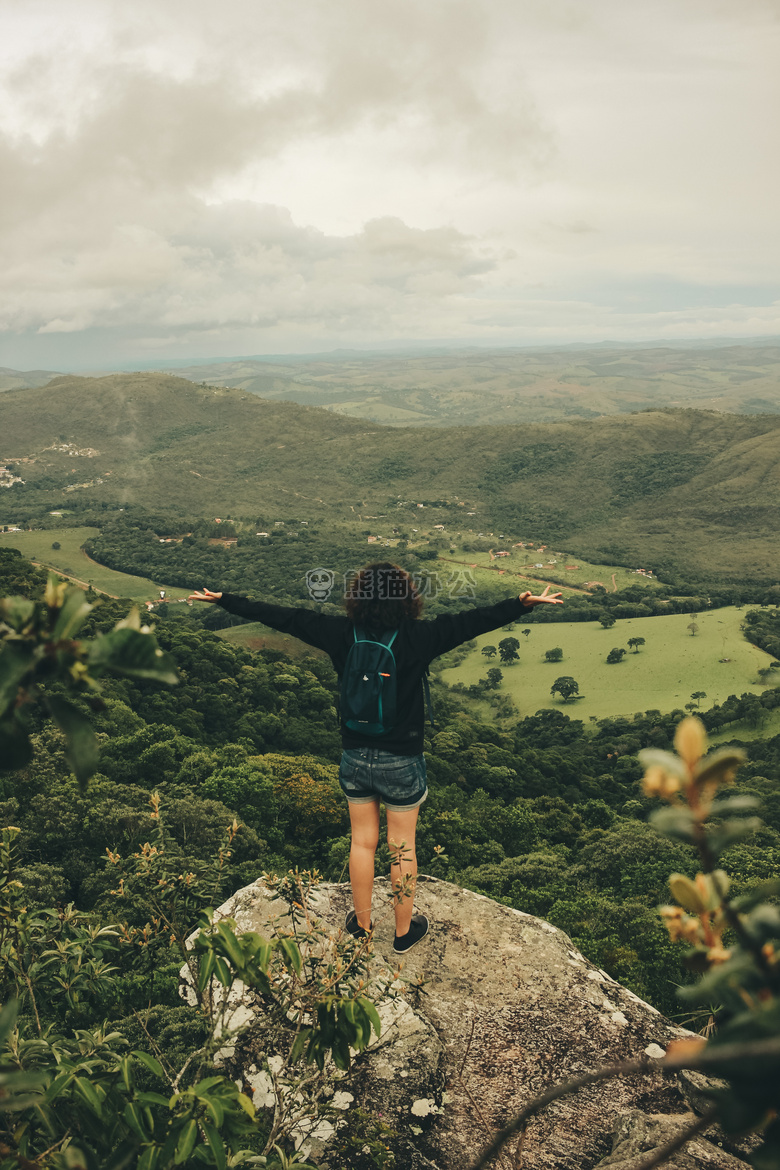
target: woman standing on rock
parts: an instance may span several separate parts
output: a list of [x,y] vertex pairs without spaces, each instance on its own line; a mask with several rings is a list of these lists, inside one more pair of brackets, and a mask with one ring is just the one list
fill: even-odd
[[257,621],[327,652],[341,680],[341,729],[343,749],[339,780],[349,804],[351,839],[349,866],[354,908],[347,917],[346,928],[357,938],[365,938],[372,928],[371,915],[375,855],[379,837],[379,804],[385,803],[389,847],[392,853],[391,880],[395,895],[395,953],[404,954],[428,933],[427,917],[412,912],[417,872],[415,837],[419,808],[427,797],[426,770],[423,753],[425,708],[424,681],[431,660],[478,635],[509,624],[539,603],[563,604],[560,593],[548,595],[549,586],[537,597],[528,592],[492,605],[420,622],[423,602],[409,573],[393,563],[379,562],[367,565],[351,580],[346,597],[346,617],[325,615],[303,608],[285,607],[206,589],[192,594],[190,599],[218,604],[232,614]]

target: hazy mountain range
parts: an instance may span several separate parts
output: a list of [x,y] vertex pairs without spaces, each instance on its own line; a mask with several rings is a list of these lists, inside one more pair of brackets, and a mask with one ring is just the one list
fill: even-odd
[[[650,409],[686,407],[747,414],[780,413],[780,341],[757,339],[750,343],[726,345],[705,342],[637,347],[612,345],[542,349],[435,349],[422,352],[344,352],[316,355],[242,358],[186,365],[178,362],[172,372],[191,381],[240,389],[270,399],[324,407],[332,412],[397,426],[419,425],[438,426],[541,422],[567,418],[591,418]],[[0,390],[45,385],[54,375],[45,371],[20,372],[0,369]]]
[[243,390],[203,386],[166,374],[124,374],[95,379],[62,377],[41,388],[8,391],[3,397],[0,463],[25,481],[3,492],[3,499],[38,510],[134,501],[196,515],[315,519],[365,524],[372,530],[399,516],[408,525],[411,513],[467,533],[496,528],[556,542],[593,559],[627,558],[651,567],[665,564],[711,577],[778,579],[776,538],[780,488],[780,415],[739,415],[680,409],[522,425],[440,428],[379,426],[313,407],[259,398]]

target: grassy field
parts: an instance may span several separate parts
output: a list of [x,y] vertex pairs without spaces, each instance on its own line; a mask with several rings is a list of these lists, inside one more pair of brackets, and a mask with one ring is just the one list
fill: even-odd
[[653,590],[658,587],[658,582],[628,568],[593,564],[565,552],[552,552],[547,548],[542,554],[533,549],[512,548],[513,537],[503,541],[497,536],[492,551],[507,550],[511,554],[504,558],[492,558],[489,552],[465,552],[455,543],[456,551],[452,553],[442,552],[438,560],[446,564],[450,562],[472,566],[478,581],[482,573],[505,577],[507,585],[517,579],[517,593],[529,588],[536,592],[539,583],[559,585],[566,596],[568,590],[581,591],[584,583],[601,583],[609,593],[632,586]]
[[[178,587],[170,587],[164,582],[156,582],[109,569],[91,560],[81,547],[88,537],[94,535],[94,529],[86,527],[75,527],[14,533],[0,533],[0,546],[17,548],[25,557],[73,579],[83,585],[92,585],[96,591],[141,602],[159,600],[159,590],[165,588],[170,599],[185,598],[189,591]],[[57,541],[61,547],[57,551],[51,547]]]
[[[704,691],[708,697],[700,701],[705,708],[733,694],[763,690],[756,671],[772,662],[771,656],[745,641],[739,629],[745,612],[732,607],[702,613],[695,619],[700,631],[693,637],[687,628],[692,619],[690,615],[625,619],[608,631],[595,623],[568,623],[532,626],[529,636],[520,635],[521,622],[514,631],[520,642],[520,662],[505,670],[501,689],[509,693],[523,716],[543,708],[558,707],[577,718],[629,715],[651,709],[669,710],[686,705],[694,691]],[[477,638],[478,646],[459,667],[443,671],[445,682],[475,684],[498,659],[489,662],[480,651],[484,645],[496,645],[507,634],[502,629]],[[565,674],[578,681],[583,698],[566,704],[549,693],[554,680]],[[607,665],[605,660],[612,647],[625,647],[629,637],[644,637],[646,642],[636,654],[630,649],[621,663]],[[544,651],[559,647],[563,650],[563,661],[546,663]]]

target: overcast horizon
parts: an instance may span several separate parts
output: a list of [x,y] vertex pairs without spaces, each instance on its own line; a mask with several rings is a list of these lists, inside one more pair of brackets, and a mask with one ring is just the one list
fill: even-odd
[[389,0],[383,7],[356,0],[302,0],[282,8],[252,0],[225,0],[218,10],[201,0],[139,0],[130,10],[116,0],[31,0],[23,6],[0,0],[0,153],[4,176],[0,238],[5,276],[0,299],[0,365],[20,369],[84,370],[236,356],[479,345],[491,347],[772,338],[780,334],[780,236],[777,225],[780,7],[776,0],[658,0],[652,9],[624,0],[534,0]]

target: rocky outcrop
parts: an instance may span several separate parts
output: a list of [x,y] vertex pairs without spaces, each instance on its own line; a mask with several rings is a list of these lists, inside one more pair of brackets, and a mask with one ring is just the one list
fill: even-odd
[[[672,1115],[648,1115],[636,1109],[623,1115],[617,1120],[613,1133],[613,1153],[598,1163],[596,1170],[634,1170],[646,1159],[674,1140],[698,1118],[695,1113]],[[724,1149],[722,1143],[699,1133],[662,1163],[667,1170],[749,1170],[748,1163]]]
[[[585,959],[566,935],[548,923],[451,884],[421,876],[415,906],[430,918],[431,932],[405,959],[401,971],[404,993],[381,1004],[382,1037],[356,1059],[348,1078],[334,1083],[333,1103],[347,1116],[350,1109],[361,1110],[387,1124],[398,1170],[464,1170],[494,1134],[544,1088],[615,1061],[662,1055],[671,1040],[688,1034]],[[587,1170],[598,1164],[628,1170],[633,1154],[625,1144],[644,1116],[645,1143],[655,1137],[653,1114],[679,1114],[683,1124],[688,1108],[674,1083],[655,1071],[645,1075],[605,1081],[554,1103],[529,1123],[522,1141],[523,1170]],[[228,1069],[263,1105],[263,1014],[249,996],[238,1008],[255,1012],[250,1027],[226,1056]],[[217,913],[236,919],[239,930],[268,931],[267,923],[280,912],[261,881],[238,891]],[[395,972],[399,961],[392,951],[393,926],[388,882],[377,881],[374,898],[374,962]],[[316,890],[309,907],[333,932],[341,929],[351,902],[349,885],[324,884]],[[680,1166],[734,1167],[740,1163],[703,1137],[697,1139],[711,1160],[674,1163]],[[305,1140],[313,1160],[328,1167],[328,1126]],[[515,1166],[516,1139],[496,1165]],[[612,1154],[612,1131],[617,1126],[618,1137]]]

